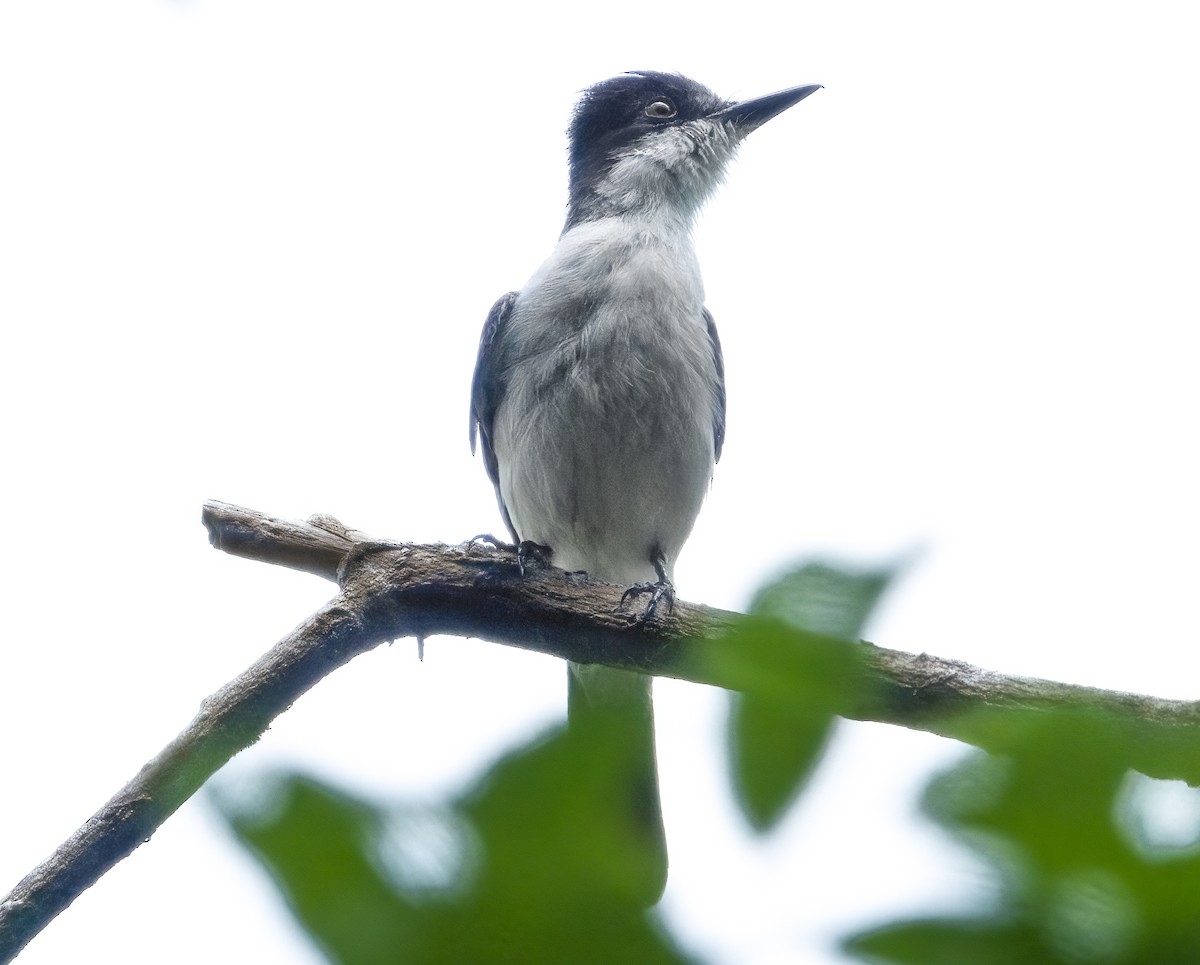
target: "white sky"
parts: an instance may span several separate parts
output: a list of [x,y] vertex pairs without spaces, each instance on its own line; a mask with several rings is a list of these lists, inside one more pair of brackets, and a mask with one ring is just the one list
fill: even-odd
[[[0,5],[0,296],[5,528],[0,713],[6,780],[0,803],[0,892],[30,870],[186,724],[201,701],[329,597],[328,583],[213,552],[198,521],[202,500],[213,497],[294,518],[321,511],[388,538],[454,542],[499,525],[489,483],[466,447],[467,392],[479,329],[492,300],[526,280],[558,236],[565,197],[564,130],[576,91],[624,69],[680,70],[735,98],[818,81],[825,89],[754,134],[697,229],[697,241],[728,364],[729,436],[710,499],[676,574],[684,598],[735,608],[780,564],[817,552],[870,564],[921,551],[870,630],[875,642],[1018,672],[1174,697],[1195,697],[1200,468],[1196,464],[1200,64],[1193,4],[870,2],[827,4],[445,4],[10,0]],[[978,876],[911,813],[922,780],[960,751],[948,742],[879,726],[845,726],[812,791],[779,832],[758,843],[740,829],[723,777],[719,694],[669,682],[658,687],[660,750],[673,868],[666,913],[714,963],[831,965],[830,939],[850,928],[975,893]],[[564,673],[556,661],[475,642],[433,639],[421,665],[410,641],[367,655],[321,684],[228,769],[240,776],[291,763],[385,797],[433,799],[456,790],[501,750],[562,713]],[[313,961],[255,868],[230,846],[200,798],[66,912],[22,955],[21,963]]]

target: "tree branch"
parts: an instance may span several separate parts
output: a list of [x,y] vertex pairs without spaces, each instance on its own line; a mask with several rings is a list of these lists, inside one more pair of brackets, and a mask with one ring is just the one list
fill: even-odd
[[[231,683],[207,699],[190,725],[44,863],[23,879],[0,905],[0,962],[9,962],[42,928],[103,874],[145,840],[226,761],[259,738],[273,720],[327,673],[382,642],[404,636],[450,635],[478,637],[570,659],[727,687],[704,658],[737,621],[739,615],[679,601],[673,612],[642,624],[618,606],[623,589],[546,567],[519,577],[510,552],[481,545],[456,547],[382,543],[324,516],[305,523],[278,520],[250,510],[210,501],[202,514],[213,545],[229,553],[316,574],[339,583],[338,595]],[[985,706],[996,713],[1083,709],[1102,713],[1116,724],[1130,749],[1129,765],[1152,776],[1200,781],[1200,754],[1196,753],[1200,708],[1196,702],[1173,701],[998,674],[959,662],[861,644],[872,685],[839,713],[848,718],[893,723],[988,747],[988,733],[970,712]]]

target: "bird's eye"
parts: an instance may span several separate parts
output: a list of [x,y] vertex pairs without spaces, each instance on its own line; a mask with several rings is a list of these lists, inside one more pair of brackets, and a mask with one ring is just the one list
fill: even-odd
[[658,99],[646,105],[645,112],[646,116],[651,118],[662,119],[670,118],[675,116],[677,112],[675,106],[669,101],[665,99]]

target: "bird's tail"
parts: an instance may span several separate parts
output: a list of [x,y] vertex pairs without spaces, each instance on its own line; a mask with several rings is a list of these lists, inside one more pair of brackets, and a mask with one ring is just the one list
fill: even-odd
[[604,759],[613,762],[613,781],[602,793],[610,793],[612,813],[620,816],[641,853],[636,870],[638,899],[647,907],[657,902],[665,887],[667,875],[667,850],[659,791],[655,746],[652,698],[652,676],[592,665],[569,663],[568,728],[584,737],[592,737],[608,749]]

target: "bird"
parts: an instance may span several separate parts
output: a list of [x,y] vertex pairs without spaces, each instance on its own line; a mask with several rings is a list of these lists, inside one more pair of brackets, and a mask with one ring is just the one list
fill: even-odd
[[[722,451],[726,420],[724,361],[714,319],[707,307],[692,235],[696,215],[722,181],[726,169],[746,135],[818,90],[821,85],[798,86],[748,100],[728,101],[696,81],[675,73],[638,70],[602,81],[582,91],[568,129],[568,196],[565,225],[554,249],[523,287],[496,300],[483,326],[471,387],[469,439],[472,453],[479,447],[522,570],[534,559],[626,587],[621,604],[644,597],[638,620],[649,621],[675,605],[674,566],[700,511]],[[666,854],[654,746],[651,677],[624,670],[573,663],[569,665],[568,731],[599,715],[617,713],[634,728],[629,790],[623,792],[656,860],[648,889],[650,904],[666,883]]]

